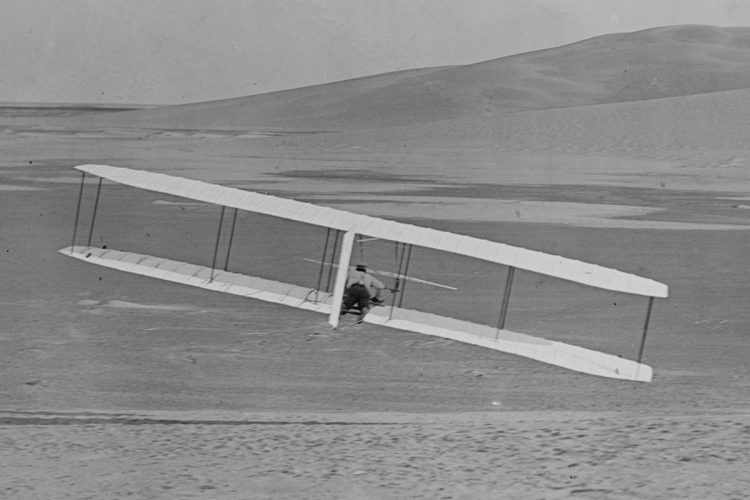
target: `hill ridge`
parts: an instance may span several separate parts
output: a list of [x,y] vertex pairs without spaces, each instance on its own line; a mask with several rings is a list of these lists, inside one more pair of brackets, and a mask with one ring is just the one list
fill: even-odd
[[416,68],[261,94],[117,113],[110,118],[124,126],[206,129],[219,128],[248,129],[258,128],[343,130],[417,124],[469,116],[486,118],[517,111],[540,109],[555,109],[618,102],[642,101],[750,88],[750,28],[725,28],[702,25],[679,25],[650,28],[629,33],[611,33],[552,48],[543,49],[462,65]]

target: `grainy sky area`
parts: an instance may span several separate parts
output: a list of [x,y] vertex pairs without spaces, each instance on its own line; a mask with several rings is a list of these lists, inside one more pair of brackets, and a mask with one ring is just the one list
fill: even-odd
[[567,43],[596,35],[673,24],[710,24],[724,26],[750,26],[750,0],[214,0],[0,0],[0,101],[92,102],[169,104],[235,97],[408,68],[469,63]]

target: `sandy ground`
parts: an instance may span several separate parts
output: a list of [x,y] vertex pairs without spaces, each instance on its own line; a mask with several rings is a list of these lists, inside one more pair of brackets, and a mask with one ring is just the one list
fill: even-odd
[[[93,131],[82,122],[65,133],[3,118],[0,167],[0,264],[5,285],[0,292],[0,496],[11,498],[408,498],[743,498],[748,487],[748,447],[750,436],[750,359],[747,263],[750,211],[740,208],[750,189],[738,140],[674,136],[685,142],[653,144],[634,118],[635,153],[606,135],[612,116],[599,108],[549,112],[547,122],[527,113],[506,130],[503,148],[492,153],[457,126],[300,136]],[[96,161],[185,175],[363,211],[381,208],[391,217],[569,256],[653,277],[670,285],[672,297],[656,304],[644,360],[655,367],[655,383],[637,385],[585,376],[527,360],[441,340],[367,326],[330,332],[323,318],[271,305],[168,284],[85,265],[54,252],[69,244],[78,183],[72,164]],[[631,357],[636,354],[646,301],[519,272],[511,305],[510,328]],[[92,241],[96,244],[209,264],[219,210],[106,184]],[[242,215],[231,264],[240,271],[312,285],[318,270],[304,259],[321,255],[324,233],[304,226]],[[458,287],[460,293],[409,286],[411,305],[486,323],[495,322],[505,269],[420,250],[413,275]],[[374,242],[365,256],[373,266],[392,267],[392,247]],[[80,238],[85,238],[94,194],[90,183],[84,199]],[[603,137],[576,137],[574,123],[588,129],[592,119]],[[523,128],[533,130],[541,151],[530,151]],[[405,196],[424,203],[417,214]],[[367,204],[351,203],[364,192]]]
[[746,415],[661,416],[620,413],[569,413],[549,411],[530,413],[411,415],[398,414],[268,415],[157,414],[124,417],[104,414],[0,414],[0,457],[6,464],[0,491],[9,498],[33,498],[40,492],[53,492],[55,498],[135,497],[140,498],[566,498],[596,499],[707,498],[745,498],[750,482],[747,477],[750,424]]

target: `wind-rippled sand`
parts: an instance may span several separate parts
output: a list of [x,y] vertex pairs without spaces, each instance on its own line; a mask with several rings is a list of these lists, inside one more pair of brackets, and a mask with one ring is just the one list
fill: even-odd
[[0,494],[7,498],[100,498],[103,491],[107,498],[579,498],[602,499],[745,498],[750,484],[746,472],[750,464],[750,416],[746,414],[675,416],[549,412],[493,414],[410,415],[398,414],[272,415],[200,416],[61,414],[6,413],[0,416],[0,459],[5,465]]

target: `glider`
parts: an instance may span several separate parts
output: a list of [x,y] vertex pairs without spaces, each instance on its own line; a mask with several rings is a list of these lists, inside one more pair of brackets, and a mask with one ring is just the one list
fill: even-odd
[[[82,173],[71,246],[58,250],[63,254],[90,263],[150,277],[289,306],[328,315],[330,326],[338,327],[347,273],[357,238],[395,241],[399,258],[395,277],[402,282],[401,294],[384,307],[374,308],[364,319],[368,323],[444,338],[518,355],[583,373],[624,380],[650,382],[653,375],[652,368],[642,362],[644,349],[654,298],[668,298],[668,286],[650,279],[590,263],[501,243],[297,201],[165,174],[104,165],[82,165],[74,167]],[[508,330],[505,326],[514,277],[516,271],[528,271],[607,290],[648,297],[647,307],[638,354],[635,360]],[[137,188],[221,206],[218,234],[210,267],[113,249],[92,247],[92,237],[103,179]],[[507,272],[497,324],[493,326],[478,324],[403,307],[403,288],[407,280],[414,246],[463,255],[507,266]],[[326,244],[320,264],[317,286],[312,288],[231,272],[228,268],[238,209],[311,224],[326,229]],[[87,174],[99,177],[86,246],[76,244],[84,185]],[[224,267],[217,267],[220,239],[226,208],[234,209]],[[324,267],[328,270],[328,280],[324,279]]]

